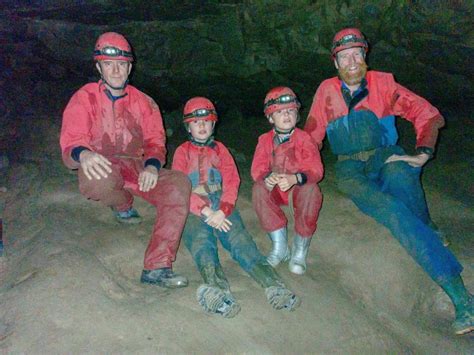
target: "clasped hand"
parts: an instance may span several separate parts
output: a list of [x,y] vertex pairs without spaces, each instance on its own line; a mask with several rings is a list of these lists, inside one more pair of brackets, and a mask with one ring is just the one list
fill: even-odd
[[277,185],[280,189],[280,190],[284,192],[287,191],[297,183],[297,179],[295,174],[279,174],[271,173],[265,180],[265,184],[267,188],[271,191]]
[[223,232],[229,232],[231,228],[232,224],[226,217],[223,211],[221,210],[214,211],[210,208],[206,206],[201,211],[202,215],[206,217],[205,222],[211,227]]

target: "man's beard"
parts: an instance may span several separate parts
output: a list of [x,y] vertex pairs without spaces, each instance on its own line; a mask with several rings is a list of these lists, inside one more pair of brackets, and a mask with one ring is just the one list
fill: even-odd
[[365,62],[363,63],[357,64],[359,69],[356,73],[350,73],[348,69],[340,68],[338,69],[339,77],[348,85],[353,85],[360,84],[362,80],[365,76],[368,68],[367,64]]

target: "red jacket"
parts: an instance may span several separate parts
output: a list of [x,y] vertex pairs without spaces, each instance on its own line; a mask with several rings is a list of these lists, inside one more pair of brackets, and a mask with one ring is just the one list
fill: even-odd
[[318,149],[314,146],[309,135],[299,128],[296,128],[288,141],[275,146],[274,139],[276,133],[272,130],[260,136],[258,142],[254,155],[251,170],[251,174],[254,181],[259,181],[265,179],[271,172],[291,174],[301,173],[305,174],[309,183],[317,183],[323,178],[323,167]]
[[[368,71],[366,75],[368,95],[355,106],[353,110],[360,111],[366,110],[373,112],[380,121],[384,118],[391,116],[400,116],[413,123],[416,133],[416,147],[423,147],[434,148],[437,139],[438,129],[444,125],[444,120],[437,109],[427,101],[396,82],[392,74],[374,71]],[[316,92],[304,130],[311,134],[314,142],[321,149],[328,125],[332,122],[348,115],[348,109],[341,92],[341,80],[337,77],[333,77],[322,82]],[[398,137],[394,124],[384,128],[392,138],[388,138],[390,144],[395,144]]]
[[131,85],[127,85],[125,89],[125,96],[113,101],[107,94],[105,85],[100,81],[96,83],[90,83],[85,85],[72,96],[64,112],[60,140],[63,160],[67,167],[74,169],[79,167],[79,163],[73,160],[71,156],[72,149],[82,146],[99,153],[112,160],[114,156],[138,158],[145,160],[152,158],[158,159],[163,166],[166,158],[165,135],[162,119],[158,105],[149,97]]
[[[180,145],[176,150],[173,158],[172,169],[181,171],[187,175],[191,180],[193,189],[200,185],[208,183],[213,178],[216,172],[215,180],[221,181],[222,189],[219,207],[227,217],[232,213],[237,199],[240,180],[237,168],[233,159],[229,151],[221,142],[215,141],[210,146],[198,146],[188,141]],[[190,199],[190,212],[198,216],[201,216],[201,210],[206,206],[211,207],[211,202],[207,197],[199,195],[193,192]],[[211,179],[210,174],[213,175]]]

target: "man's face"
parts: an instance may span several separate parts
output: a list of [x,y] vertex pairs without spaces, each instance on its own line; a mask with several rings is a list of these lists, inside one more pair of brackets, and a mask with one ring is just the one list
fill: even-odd
[[130,62],[121,60],[104,60],[96,63],[97,68],[105,81],[107,86],[111,89],[123,88],[124,85],[127,80],[131,70],[132,66]]
[[269,118],[269,122],[273,124],[278,131],[283,132],[288,132],[292,130],[295,126],[297,121],[298,113],[298,109],[294,108],[288,108],[286,109],[278,110],[271,114]]
[[360,83],[365,76],[367,69],[367,65],[365,61],[365,52],[363,48],[359,47],[348,48],[337,53],[336,58],[334,62],[337,69],[340,77],[346,84],[351,85],[355,85]]
[[206,142],[208,138],[212,135],[214,127],[214,121],[210,121],[201,119],[189,122],[188,126],[188,130],[189,132],[196,141],[201,142]]

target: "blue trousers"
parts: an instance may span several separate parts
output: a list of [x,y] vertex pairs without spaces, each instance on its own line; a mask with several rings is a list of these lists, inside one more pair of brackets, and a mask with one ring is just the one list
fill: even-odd
[[257,263],[265,262],[265,258],[259,251],[255,243],[243,224],[241,217],[236,207],[233,212],[227,219],[231,221],[232,225],[229,232],[222,232],[215,229],[206,224],[203,219],[192,214],[189,214],[183,233],[183,238],[185,245],[190,252],[199,270],[210,264],[216,266],[220,265],[218,254],[217,239],[219,239],[225,249],[230,252],[232,257],[242,268],[245,272],[250,272]]
[[361,211],[370,216],[390,230],[393,235],[413,258],[436,283],[441,284],[461,273],[462,267],[454,255],[443,245],[435,231],[430,226],[432,225],[420,179],[421,168],[414,168],[404,162],[383,163],[392,154],[405,155],[402,148],[398,146],[391,146],[377,149],[376,153],[366,162],[355,160],[340,161],[336,163],[337,182],[340,190],[349,196]]

